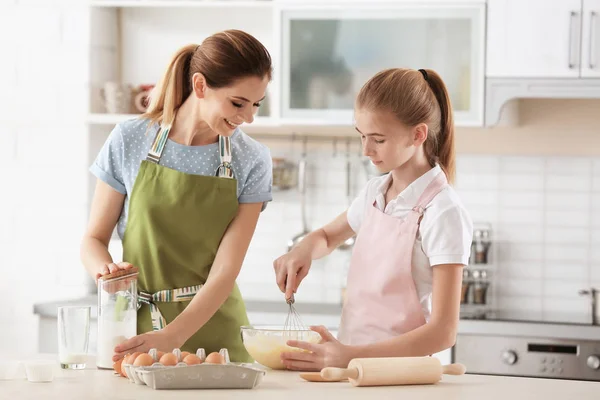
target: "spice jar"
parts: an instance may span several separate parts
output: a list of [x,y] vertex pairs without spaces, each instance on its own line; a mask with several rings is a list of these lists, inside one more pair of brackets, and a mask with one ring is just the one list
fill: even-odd
[[487,290],[489,286],[489,282],[487,278],[487,272],[484,270],[474,270],[472,276],[473,274],[473,303],[482,305],[487,304]]
[[463,276],[461,292],[461,298],[460,302],[461,304],[465,304],[469,303],[469,297],[471,285],[470,271],[464,268],[463,272]]
[[137,283],[138,271],[136,267],[101,276],[98,280],[98,339],[96,364],[98,368],[112,369],[113,363],[114,347],[137,334]]

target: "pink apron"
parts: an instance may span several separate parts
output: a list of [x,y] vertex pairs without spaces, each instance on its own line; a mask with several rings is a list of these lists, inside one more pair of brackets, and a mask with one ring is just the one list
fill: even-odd
[[354,246],[348,277],[346,299],[343,308],[338,339],[346,345],[362,345],[380,341],[406,333],[426,323],[412,275],[412,254],[420,221],[426,206],[447,184],[446,176],[442,171],[431,181],[422,194],[413,210],[404,219],[385,214],[374,205],[367,209]]

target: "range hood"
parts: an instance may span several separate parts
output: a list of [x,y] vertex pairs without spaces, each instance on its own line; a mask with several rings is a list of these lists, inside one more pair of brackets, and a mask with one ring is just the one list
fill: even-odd
[[513,100],[524,99],[544,98],[551,99],[600,99],[600,79],[577,78],[571,79],[542,79],[520,78],[486,78],[485,122],[485,126],[488,127],[500,124],[513,126],[518,124],[518,102]]

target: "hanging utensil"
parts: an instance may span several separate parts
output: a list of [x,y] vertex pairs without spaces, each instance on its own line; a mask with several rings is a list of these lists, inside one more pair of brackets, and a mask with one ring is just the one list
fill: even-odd
[[306,168],[307,164],[306,155],[306,138],[304,138],[302,159],[300,161],[298,167],[298,180],[299,188],[301,199],[301,209],[302,231],[298,234],[288,241],[288,252],[296,245],[306,237],[310,232],[307,221],[306,212]]
[[[352,201],[351,192],[351,174],[352,172],[350,154],[350,139],[347,139],[346,164],[346,198],[347,206],[349,207]],[[353,247],[356,237],[355,235],[345,240],[338,248],[342,250],[347,250]]]

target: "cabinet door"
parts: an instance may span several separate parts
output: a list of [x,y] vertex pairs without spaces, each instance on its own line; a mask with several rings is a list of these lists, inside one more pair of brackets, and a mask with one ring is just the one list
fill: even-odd
[[343,7],[319,6],[287,8],[281,9],[282,45],[282,72],[281,115],[284,122],[315,123],[350,125],[352,121],[354,100],[362,85],[372,76],[385,68],[402,67],[417,69],[429,68],[437,71],[446,82],[454,109],[456,122],[461,125],[481,125],[483,112],[484,46],[484,5],[448,6],[364,5],[349,4]]
[[596,78],[600,77],[600,0],[584,0],[583,3],[582,45],[581,50],[582,54],[581,61],[581,77],[592,77]]
[[488,0],[487,53],[486,76],[491,77],[532,77],[543,78],[580,77],[580,45],[582,0],[564,0],[553,2],[546,0]]

